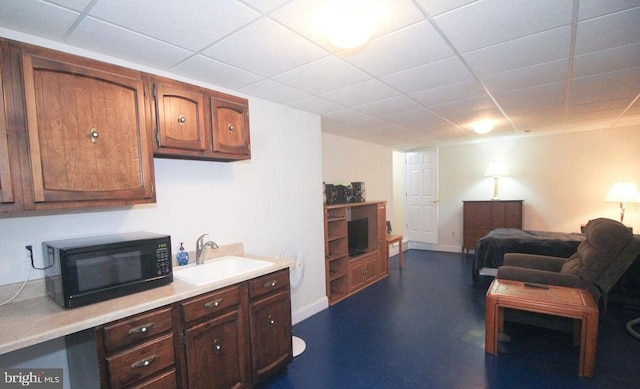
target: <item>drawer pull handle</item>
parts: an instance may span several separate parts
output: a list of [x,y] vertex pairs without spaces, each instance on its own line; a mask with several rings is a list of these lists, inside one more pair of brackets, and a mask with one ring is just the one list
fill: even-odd
[[131,365],[131,369],[143,368],[148,366],[159,357],[155,354],[151,356],[142,360],[135,362]]
[[270,281],[264,284],[265,289],[266,288],[275,287],[277,283],[277,280],[274,280]]
[[131,329],[128,332],[129,335],[135,335],[147,333],[149,330],[155,326],[155,323],[151,322]]
[[268,318],[268,324],[269,326],[273,326],[275,323],[275,321],[273,317],[271,316],[273,315],[269,315]]
[[215,308],[221,306],[223,299],[221,299],[223,298],[208,302],[205,304],[205,308]]
[[219,354],[221,352],[221,348],[222,348],[220,343],[218,339],[215,339],[214,341],[213,350],[215,354]]

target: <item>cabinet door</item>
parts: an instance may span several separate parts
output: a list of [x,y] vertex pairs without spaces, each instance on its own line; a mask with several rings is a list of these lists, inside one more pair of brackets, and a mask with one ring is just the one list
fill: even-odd
[[225,95],[216,95],[211,98],[211,108],[213,124],[213,149],[214,153],[224,154],[231,159],[250,159],[250,153],[249,121],[248,104],[247,100]]
[[7,107],[8,107],[7,91],[8,87],[4,81],[4,73],[8,73],[10,69],[7,56],[8,54],[7,47],[4,42],[0,42],[0,210],[4,211],[8,211],[13,209],[17,199],[16,197],[14,183],[18,183],[18,178],[14,179],[14,175],[17,167],[17,160],[11,157],[15,154],[16,147],[11,144],[9,138],[9,127]]
[[387,237],[386,222],[386,204],[378,204],[377,209],[377,235],[378,265],[378,276],[383,276],[388,274],[389,265],[388,250]]
[[153,92],[155,105],[156,137],[155,151],[160,154],[165,150],[172,153],[183,150],[204,152],[207,148],[207,139],[205,125],[205,98],[202,92],[197,89],[189,89],[187,85],[176,87],[156,81],[153,85]]
[[240,312],[236,310],[192,327],[185,331],[185,335],[187,363],[188,387],[192,389],[201,388],[205,389],[226,388],[240,388],[248,386],[246,359],[246,348],[243,340],[244,336]]
[[290,290],[286,290],[273,294],[251,303],[250,308],[251,355],[254,383],[258,383],[287,365],[292,359],[292,336]]
[[84,59],[38,49],[34,55],[26,48],[22,56],[22,64],[33,197],[34,203],[98,200],[118,200],[123,204],[154,201],[151,151],[146,130],[143,80],[140,73],[119,68],[113,68]]

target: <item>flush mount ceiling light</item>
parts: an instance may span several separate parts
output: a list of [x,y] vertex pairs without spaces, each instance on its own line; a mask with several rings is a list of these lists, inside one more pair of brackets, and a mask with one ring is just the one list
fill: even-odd
[[473,131],[478,134],[485,134],[493,130],[495,126],[494,122],[491,120],[484,120],[486,121],[481,121],[474,124],[473,127]]
[[382,12],[379,2],[360,0],[343,0],[341,1],[333,1],[329,3],[319,17],[320,27],[324,34],[332,45],[340,49],[353,49],[364,45],[371,37],[380,19]]

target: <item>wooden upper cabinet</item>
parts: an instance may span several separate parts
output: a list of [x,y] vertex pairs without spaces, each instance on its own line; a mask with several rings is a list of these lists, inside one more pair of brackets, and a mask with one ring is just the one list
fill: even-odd
[[201,90],[184,84],[177,84],[169,80],[153,79],[153,102],[155,110],[155,122],[156,140],[153,151],[157,154],[161,154],[167,150],[173,152],[178,150],[200,152],[206,152],[209,141],[205,127],[205,97]]
[[153,101],[151,105],[153,125],[155,133],[154,154],[157,157],[222,161],[250,159],[248,100],[172,80],[153,76],[149,79],[153,90]]
[[152,156],[146,122],[144,81],[142,73],[48,50],[24,45],[21,57],[29,157],[34,208],[60,208],[66,205],[49,206],[48,203],[74,203],[68,206],[92,206],[141,203],[155,201]]
[[16,148],[13,144],[14,137],[10,137],[9,123],[8,119],[9,115],[7,111],[11,100],[7,98],[9,87],[4,81],[4,74],[9,72],[10,68],[8,62],[8,47],[5,42],[0,42],[0,210],[7,211],[17,209],[20,205],[17,201],[17,197],[14,192],[19,184],[19,178],[16,177],[18,162],[16,152]]
[[247,100],[227,95],[218,94],[216,97],[212,97],[211,102],[213,117],[213,132],[214,136],[213,149],[215,153],[226,154],[235,159],[250,159],[250,145],[249,126],[248,105]]

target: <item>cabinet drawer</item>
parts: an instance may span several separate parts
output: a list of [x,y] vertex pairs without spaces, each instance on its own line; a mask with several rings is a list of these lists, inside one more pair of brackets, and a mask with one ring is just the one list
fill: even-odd
[[249,295],[250,299],[258,297],[270,292],[283,288],[288,287],[289,283],[289,270],[287,269],[272,273],[266,275],[249,281]]
[[108,325],[103,328],[105,346],[108,351],[112,351],[129,345],[137,342],[149,339],[155,336],[171,330],[172,328],[172,321],[171,308],[167,307],[120,321]]
[[107,358],[107,363],[111,384],[113,388],[119,388],[148,377],[166,368],[173,366],[175,362],[173,339],[173,334],[168,334]]
[[176,370],[174,369],[169,371],[132,387],[132,389],[173,389],[177,388]]
[[233,285],[233,286],[220,290],[199,296],[182,303],[183,317],[185,322],[193,321],[211,314],[225,310],[228,308],[236,306],[240,303],[240,285]]

